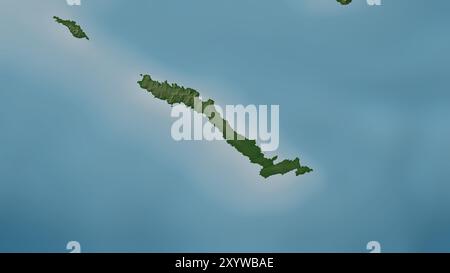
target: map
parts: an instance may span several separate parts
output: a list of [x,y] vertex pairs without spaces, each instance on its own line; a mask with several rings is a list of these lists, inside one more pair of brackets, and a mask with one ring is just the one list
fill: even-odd
[[[0,219],[0,252],[55,252],[60,253],[109,252],[192,253],[415,252],[448,252],[450,248],[449,223],[450,163],[450,102],[448,70],[450,42],[448,35],[450,1],[425,2],[400,0],[229,0],[138,0],[134,1],[52,0],[38,1],[4,0],[0,10],[2,41],[0,45]],[[175,268],[212,268],[214,260],[179,257],[171,262]],[[272,260],[258,259],[255,264],[268,267]]]

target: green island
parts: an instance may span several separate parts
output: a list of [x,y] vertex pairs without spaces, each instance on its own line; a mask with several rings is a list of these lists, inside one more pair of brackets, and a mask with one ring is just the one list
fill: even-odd
[[89,40],[88,36],[86,34],[83,30],[75,21],[67,20],[62,19],[54,15],[53,20],[54,18],[56,22],[63,25],[67,27],[72,35],[76,38],[81,39],[85,38],[85,39]]
[[[222,134],[227,143],[232,146],[243,155],[249,159],[251,163],[258,164],[261,168],[260,175],[265,178],[278,174],[285,174],[295,170],[296,176],[314,171],[311,168],[301,165],[298,157],[293,160],[285,160],[275,163],[278,157],[268,158],[264,156],[260,147],[257,145],[255,140],[248,139],[234,131],[226,120],[223,119],[214,107],[215,102],[210,99],[203,101],[199,98],[200,94],[196,90],[177,85],[176,83],[170,84],[166,81],[160,82],[153,80],[150,75],[140,75],[143,77],[141,81],[138,81],[139,86],[149,92],[155,97],[166,102],[171,105],[176,104],[183,104],[197,112],[205,115],[208,119]],[[226,137],[231,135],[235,137]]]
[[343,5],[347,5],[351,3],[353,1],[351,0],[335,0],[338,2]]

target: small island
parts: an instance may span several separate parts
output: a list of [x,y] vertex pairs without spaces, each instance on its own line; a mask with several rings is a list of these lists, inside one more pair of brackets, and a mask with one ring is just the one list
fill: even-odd
[[72,35],[76,38],[81,39],[85,38],[85,39],[89,40],[88,36],[86,34],[83,30],[75,21],[67,20],[62,19],[54,15],[53,20],[54,18],[56,22],[63,25],[67,27]]
[[343,5],[347,5],[351,3],[353,1],[351,0],[338,0],[336,1]]

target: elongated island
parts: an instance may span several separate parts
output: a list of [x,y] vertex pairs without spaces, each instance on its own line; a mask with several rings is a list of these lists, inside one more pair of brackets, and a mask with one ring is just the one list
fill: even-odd
[[[234,131],[226,120],[223,119],[214,107],[214,101],[210,99],[206,101],[201,101],[199,92],[191,88],[186,88],[175,83],[170,84],[166,81],[160,82],[153,80],[150,75],[141,75],[143,78],[138,83],[140,87],[153,95],[154,97],[164,101],[171,105],[178,104],[183,104],[197,112],[205,115],[208,119],[222,134],[227,143],[233,147],[244,156],[248,158],[250,162],[261,166],[260,175],[265,178],[278,174],[285,174],[294,170],[297,176],[314,171],[306,166],[301,166],[299,157],[292,160],[286,160],[276,163],[277,156],[270,158],[265,157],[260,147],[257,145],[255,140],[248,139]],[[232,138],[226,137],[232,135]]]

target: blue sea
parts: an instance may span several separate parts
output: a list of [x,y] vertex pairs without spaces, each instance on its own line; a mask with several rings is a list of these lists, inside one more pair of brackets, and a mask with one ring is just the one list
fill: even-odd
[[[367,252],[366,243],[378,240],[384,252],[450,252],[450,66],[450,1],[383,0],[382,6],[368,6],[365,0],[354,0],[351,5],[341,6],[334,0],[82,0],[81,6],[68,6],[65,0],[0,0],[0,252],[67,252],[66,243],[77,240],[85,252]],[[296,177],[294,173],[264,179],[259,174],[260,168],[222,141],[174,141],[169,134],[173,120],[170,106],[146,93],[137,84],[141,74],[194,88],[220,105],[235,104],[280,105],[280,147],[275,153],[280,159],[300,157],[302,163],[313,168],[315,172]],[[72,38],[68,30],[52,21],[54,15],[78,22],[90,37],[89,41]]]

